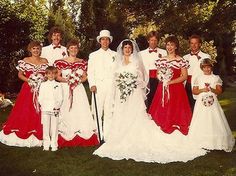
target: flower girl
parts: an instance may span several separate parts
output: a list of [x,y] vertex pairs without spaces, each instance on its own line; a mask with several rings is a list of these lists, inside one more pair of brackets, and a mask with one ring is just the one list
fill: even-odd
[[194,109],[191,125],[190,124],[189,137],[190,141],[202,148],[212,150],[224,150],[228,152],[232,151],[235,141],[227,121],[224,113],[217,99],[217,95],[222,94],[222,81],[219,76],[212,73],[212,69],[213,65],[210,59],[202,59],[200,66],[204,74],[198,77],[194,80],[193,91],[192,89],[193,94],[198,95]]

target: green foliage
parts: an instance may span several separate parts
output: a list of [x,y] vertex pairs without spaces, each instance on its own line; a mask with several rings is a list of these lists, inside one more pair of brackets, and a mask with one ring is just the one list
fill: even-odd
[[119,43],[121,39],[127,38],[127,29],[125,26],[125,17],[126,19],[125,13],[121,13],[121,10],[114,1],[104,0],[85,0],[87,1],[82,1],[81,6],[81,13],[79,21],[79,26],[78,33],[81,39],[82,46],[85,52],[88,53],[97,49],[99,45],[98,44],[96,40],[96,38],[100,30],[105,29],[107,29],[111,31],[111,35],[113,35],[113,41],[111,44],[111,48],[115,50]]
[[0,31],[1,35],[0,52],[0,90],[5,91],[9,91],[13,92],[19,90],[20,86],[19,81],[17,78],[17,71],[15,67],[17,60],[21,59],[25,54],[21,49],[25,47],[28,43],[30,39],[29,38],[30,32],[29,30],[31,23],[25,19],[20,18],[16,13],[16,8],[11,2],[7,0],[2,0],[4,1],[0,1]]
[[29,21],[31,23],[30,32],[29,38],[32,40],[43,41],[45,37],[45,27],[47,24],[47,13],[45,5],[46,1],[42,0],[38,0],[40,1],[24,1],[16,2],[13,4],[12,4],[15,10],[16,15],[19,16],[20,19]]
[[[63,32],[64,32],[63,39],[63,43],[65,43],[69,40],[73,38],[77,38],[75,34],[76,34],[76,26],[77,22],[75,20],[77,18],[79,11],[79,1],[72,0],[68,1],[60,0],[56,0],[54,1],[49,1],[48,18],[48,23],[46,31],[48,32],[49,31],[51,27],[56,26],[60,27]],[[45,44],[48,44],[47,40],[46,42],[45,40]],[[75,6],[73,6],[73,3],[75,3]]]
[[59,26],[64,32],[63,41],[66,42],[72,38],[76,38],[75,34],[76,28],[72,21],[71,17],[69,15],[68,11],[60,7],[59,7],[55,13],[54,13],[51,11],[50,10],[49,17],[51,23],[50,26]]

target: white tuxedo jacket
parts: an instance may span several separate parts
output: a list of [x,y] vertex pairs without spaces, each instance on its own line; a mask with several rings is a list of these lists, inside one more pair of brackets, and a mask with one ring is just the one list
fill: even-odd
[[66,57],[67,57],[67,51],[66,47],[62,46],[59,47],[61,48],[56,48],[54,49],[52,44],[47,46],[46,46],[42,48],[41,58],[42,56],[42,58],[46,58],[48,60],[49,64],[49,65],[53,65],[53,64],[55,61],[56,60],[62,59]]
[[149,48],[148,48],[144,50],[143,50],[140,52],[144,66],[147,73],[148,74],[149,74],[149,70],[156,70],[155,61],[161,58],[162,57],[167,56],[167,54],[166,50],[159,48],[157,48],[157,52],[153,52],[149,53]]
[[57,109],[60,108],[63,100],[63,92],[62,87],[60,83],[55,81],[56,80],[51,81],[47,80],[46,82],[41,83],[39,91],[38,101],[41,106],[41,111],[48,111],[52,112],[55,107]]
[[93,86],[98,86],[98,84],[103,83],[103,84],[108,81],[112,81],[115,67],[115,60],[116,52],[113,51],[109,49],[107,50],[106,51],[100,48],[100,49],[94,52],[89,55],[88,66],[87,75],[88,73],[88,80],[90,88]]
[[200,67],[200,64],[203,59],[207,58],[211,59],[210,55],[205,53],[201,51],[199,51],[198,56],[198,57],[195,55],[188,54],[182,57],[185,59],[189,61],[188,75],[191,75],[192,76],[191,83],[193,84],[194,81],[198,76],[203,74],[203,73]]

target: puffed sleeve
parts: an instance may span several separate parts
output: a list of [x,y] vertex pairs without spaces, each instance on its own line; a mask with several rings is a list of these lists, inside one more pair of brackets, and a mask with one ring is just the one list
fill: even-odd
[[19,71],[23,71],[24,72],[26,68],[26,64],[25,61],[21,60],[19,60],[18,62],[18,66],[17,64],[16,69]]
[[217,75],[215,77],[215,85],[219,85],[222,86],[223,82],[221,78]]
[[87,72],[88,64],[88,62],[84,60],[83,60],[82,64],[83,62],[82,69],[83,71]]
[[184,68],[188,69],[190,67],[189,62],[189,61],[183,58],[182,59],[180,63],[180,68]]
[[60,70],[66,67],[67,65],[67,63],[65,61],[61,60],[56,60],[53,64],[53,66]]
[[159,59],[155,61],[155,65],[157,69],[164,68],[162,67],[167,67],[167,62],[166,58],[161,58],[163,59]]

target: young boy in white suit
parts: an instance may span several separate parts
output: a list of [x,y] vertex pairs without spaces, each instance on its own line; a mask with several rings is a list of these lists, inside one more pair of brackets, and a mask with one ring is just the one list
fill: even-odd
[[50,146],[51,147],[51,151],[56,151],[58,148],[58,142],[57,144],[58,136],[58,120],[59,112],[63,99],[63,92],[60,83],[56,82],[55,79],[57,75],[57,70],[54,66],[49,66],[46,70],[45,75],[47,79],[47,81],[43,82],[40,87],[39,92],[38,101],[41,107],[41,120],[43,127],[43,150],[48,151]]

